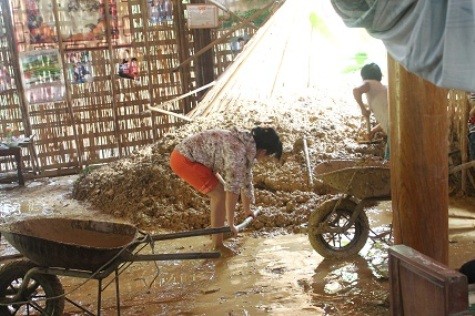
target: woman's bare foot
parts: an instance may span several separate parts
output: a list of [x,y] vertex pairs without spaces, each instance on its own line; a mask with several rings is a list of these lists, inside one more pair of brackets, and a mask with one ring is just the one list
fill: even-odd
[[224,240],[228,239],[232,237],[233,237],[235,236],[231,233],[229,232],[227,233],[223,233],[223,238]]
[[231,257],[236,255],[240,253],[238,251],[226,246],[223,244],[219,245],[217,245],[213,248],[221,253],[221,257]]

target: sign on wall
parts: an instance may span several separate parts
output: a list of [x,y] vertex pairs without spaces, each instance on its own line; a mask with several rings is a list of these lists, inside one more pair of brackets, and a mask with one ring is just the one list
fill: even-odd
[[218,9],[215,5],[205,4],[188,4],[186,8],[187,8],[187,16],[188,28],[192,29],[205,28],[215,28],[219,26],[218,19]]
[[24,87],[26,101],[30,104],[52,102],[62,101],[64,98],[64,86],[62,78],[62,71],[60,55],[58,49],[50,49],[48,50],[41,50],[25,52],[20,53],[20,63],[22,79]]
[[[111,39],[117,39],[119,35],[119,26],[117,12],[117,5],[115,0],[57,0],[57,8],[59,20],[60,30],[59,30],[62,41],[68,41],[72,42],[81,41],[97,41],[106,39],[106,31],[105,16],[108,9],[109,12]],[[24,21],[23,24],[27,26],[29,35],[29,44],[54,43],[58,42],[58,37],[54,12],[55,8],[51,0],[23,0]]]
[[70,52],[66,53],[70,82],[74,84],[86,83],[87,82],[92,82],[93,80],[91,61],[92,61],[92,54],[88,51],[80,51],[78,52]]

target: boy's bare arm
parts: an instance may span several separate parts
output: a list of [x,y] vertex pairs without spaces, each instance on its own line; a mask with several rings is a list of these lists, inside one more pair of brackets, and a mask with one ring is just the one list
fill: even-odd
[[356,102],[357,102],[360,107],[363,116],[369,116],[370,112],[370,111],[364,103],[363,100],[363,94],[368,92],[370,88],[370,87],[369,83],[365,82],[362,85],[353,89],[353,95]]

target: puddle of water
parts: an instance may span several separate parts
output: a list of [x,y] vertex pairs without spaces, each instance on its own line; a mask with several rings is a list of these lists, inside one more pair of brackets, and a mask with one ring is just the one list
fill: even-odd
[[33,202],[19,202],[21,203],[13,202],[0,202],[0,217],[4,220],[13,219],[17,220],[19,216],[26,215],[46,215],[46,216],[54,214],[52,207],[45,203]]
[[[323,258],[312,249],[305,234],[276,236],[271,238],[244,236],[229,240],[240,252],[239,255],[226,258],[203,260],[163,261],[157,262],[158,274],[154,262],[136,262],[126,269],[120,277],[122,313],[126,315],[300,315],[339,315],[330,313],[331,309],[349,311],[343,315],[363,315],[350,313],[356,303],[370,302],[374,305],[380,304],[383,299],[378,296],[386,291],[385,280],[375,278],[367,258],[360,256],[346,260],[331,261]],[[196,237],[189,239],[173,240],[155,244],[156,253],[208,251],[211,242],[209,237]],[[94,310],[94,305],[97,288],[95,281],[89,281],[78,290],[74,290],[82,281],[76,278],[63,278],[62,282],[66,292],[74,291],[69,297]],[[116,315],[113,285],[103,291],[103,316]],[[76,310],[67,303],[67,315],[75,315]],[[376,256],[371,251],[374,247],[367,251],[368,256]]]
[[[367,315],[372,316],[389,315],[385,300],[387,293],[387,246],[370,240],[357,257],[332,261],[321,257],[312,249],[306,235],[298,234],[261,237],[255,238],[246,234],[228,241],[241,253],[233,257],[208,260],[195,260],[148,262],[135,262],[120,275],[120,287],[121,311],[123,315],[300,315]],[[44,216],[59,215],[73,215],[74,205],[65,205],[60,198],[44,204],[43,196],[36,199],[22,199],[21,195],[11,200],[8,194],[0,191],[0,215],[4,221],[16,220],[20,217],[40,214]],[[94,279],[83,284],[84,279],[61,277],[61,282],[69,297],[96,313],[97,283]],[[211,242],[209,236],[155,242],[156,253],[193,252],[208,252]],[[366,211],[372,228],[376,233],[387,230],[392,220],[391,201],[384,201]],[[473,250],[474,239],[453,238],[450,246],[450,267],[458,267],[470,257],[475,257]],[[451,238],[458,234],[467,235],[455,229],[455,223],[466,226],[467,222],[457,222],[461,216],[473,221],[475,204],[457,205],[457,218],[455,222],[451,216]],[[103,291],[102,316],[117,315],[113,283]],[[81,315],[77,308],[66,303],[65,316]],[[92,215],[84,211],[84,217]],[[112,276],[103,281],[108,282]]]

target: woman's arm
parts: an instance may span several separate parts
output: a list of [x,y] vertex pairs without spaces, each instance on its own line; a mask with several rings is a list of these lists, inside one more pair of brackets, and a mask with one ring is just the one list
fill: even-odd
[[252,203],[251,198],[242,192],[241,194],[242,206],[244,213],[246,217],[250,216],[254,218],[254,214],[251,210],[251,205]]
[[235,209],[239,196],[239,195],[229,191],[225,191],[226,196],[225,201],[226,217],[228,224],[231,229],[231,231],[235,236],[238,232],[236,227],[234,224],[234,219]]

